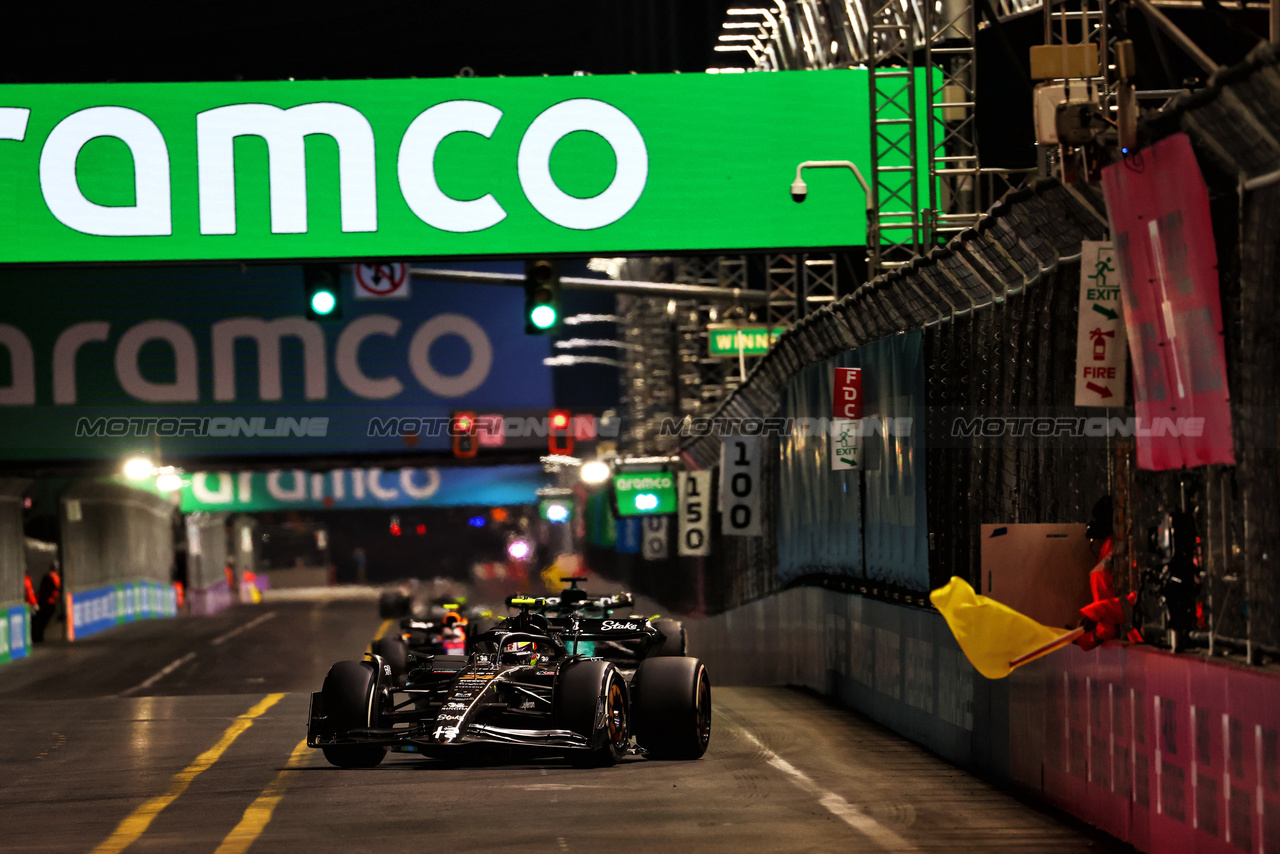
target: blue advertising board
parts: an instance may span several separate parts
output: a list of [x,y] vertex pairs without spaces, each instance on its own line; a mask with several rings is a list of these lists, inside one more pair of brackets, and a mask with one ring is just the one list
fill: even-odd
[[641,551],[642,528],[642,521],[640,517],[629,517],[617,519],[617,533],[615,547],[616,553],[627,554],[637,554]]
[[[237,267],[17,269],[6,273],[6,305],[0,331],[0,445],[9,459],[116,459],[132,453],[154,454],[157,435],[162,456],[308,455],[448,450],[448,418],[453,411],[544,413],[553,403],[548,338],[523,332],[523,291],[517,287],[445,283],[413,278],[392,298],[370,295],[348,268],[340,274],[339,316],[308,318],[305,268],[296,265]],[[510,273],[524,270],[516,261],[450,265]]]
[[73,640],[94,634],[117,625],[117,610],[116,589],[114,585],[109,587],[105,587],[71,593],[69,597],[69,612],[70,624],[69,639]]
[[177,616],[176,592],[171,585],[150,581],[134,581],[68,593],[68,606],[70,618],[69,639],[76,640],[124,623],[140,619]]
[[7,612],[3,612],[5,620],[4,625],[0,629],[0,663],[23,658],[28,655],[30,648],[30,624],[27,606],[10,607]]
[[289,509],[336,509],[447,506],[499,506],[538,503],[537,490],[547,484],[550,478],[540,464],[475,467],[409,468],[385,471],[379,468],[349,468],[320,473],[298,470],[194,473],[182,486],[182,512],[219,511],[249,512]]

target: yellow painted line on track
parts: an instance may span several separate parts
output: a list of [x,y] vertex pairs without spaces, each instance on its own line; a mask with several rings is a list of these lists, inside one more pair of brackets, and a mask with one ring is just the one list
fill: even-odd
[[374,642],[381,640],[393,623],[393,619],[388,619],[383,621],[367,648],[365,653],[372,653],[372,646]]
[[224,839],[214,854],[244,854],[258,838],[272,818],[274,810],[285,793],[291,778],[297,774],[297,769],[305,764],[308,751],[306,740],[302,739],[295,747],[286,765],[248,808],[240,821]]
[[283,692],[268,695],[235,720],[214,746],[199,755],[193,763],[173,777],[168,790],[164,794],[149,800],[136,809],[118,825],[112,835],[94,849],[90,854],[118,854],[144,834],[155,818],[185,791],[196,777],[215,763],[239,736],[249,728],[255,720],[283,698]]

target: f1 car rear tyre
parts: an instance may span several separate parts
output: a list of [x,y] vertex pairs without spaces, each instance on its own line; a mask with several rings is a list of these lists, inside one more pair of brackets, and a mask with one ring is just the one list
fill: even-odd
[[[559,727],[585,736],[594,744],[591,751],[575,751],[568,756],[574,765],[596,767],[616,764],[626,753],[630,738],[630,706],[627,686],[615,667],[604,661],[585,661],[570,666],[561,673],[556,695],[556,717]],[[603,702],[603,716],[597,728],[597,709]]]
[[670,656],[686,656],[687,648],[685,630],[679,621],[669,618],[654,619],[650,623],[664,636],[663,640],[651,647],[645,657],[650,658]]
[[372,652],[382,657],[391,668],[393,681],[399,686],[403,686],[407,680],[408,670],[408,647],[406,643],[401,637],[392,635],[381,638],[372,644]]
[[634,729],[639,745],[647,750],[651,758],[689,760],[701,758],[709,743],[711,724],[710,682],[706,667],[697,658],[683,657],[648,658],[641,662],[632,681]]
[[[371,663],[360,661],[341,661],[330,668],[322,687],[323,699],[330,729],[333,733],[340,734],[355,729],[363,729],[377,726],[376,674]],[[365,768],[377,766],[386,755],[386,748],[378,745],[335,745],[322,748],[327,761],[338,767]]]

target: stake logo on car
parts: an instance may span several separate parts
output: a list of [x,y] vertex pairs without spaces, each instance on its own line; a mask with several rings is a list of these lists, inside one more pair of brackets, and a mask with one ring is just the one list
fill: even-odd
[[604,620],[601,625],[601,631],[639,631],[642,627],[639,623],[633,622],[622,622],[611,620]]

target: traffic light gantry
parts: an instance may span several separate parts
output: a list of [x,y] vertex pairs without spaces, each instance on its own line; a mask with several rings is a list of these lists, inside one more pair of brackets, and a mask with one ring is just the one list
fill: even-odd
[[309,319],[340,319],[342,315],[340,292],[340,277],[339,266],[335,264],[306,264],[304,268],[304,279],[306,299],[306,312]]
[[527,334],[536,335],[553,334],[559,330],[561,323],[560,298],[560,285],[558,264],[550,260],[541,259],[526,262],[525,277],[525,330]]

